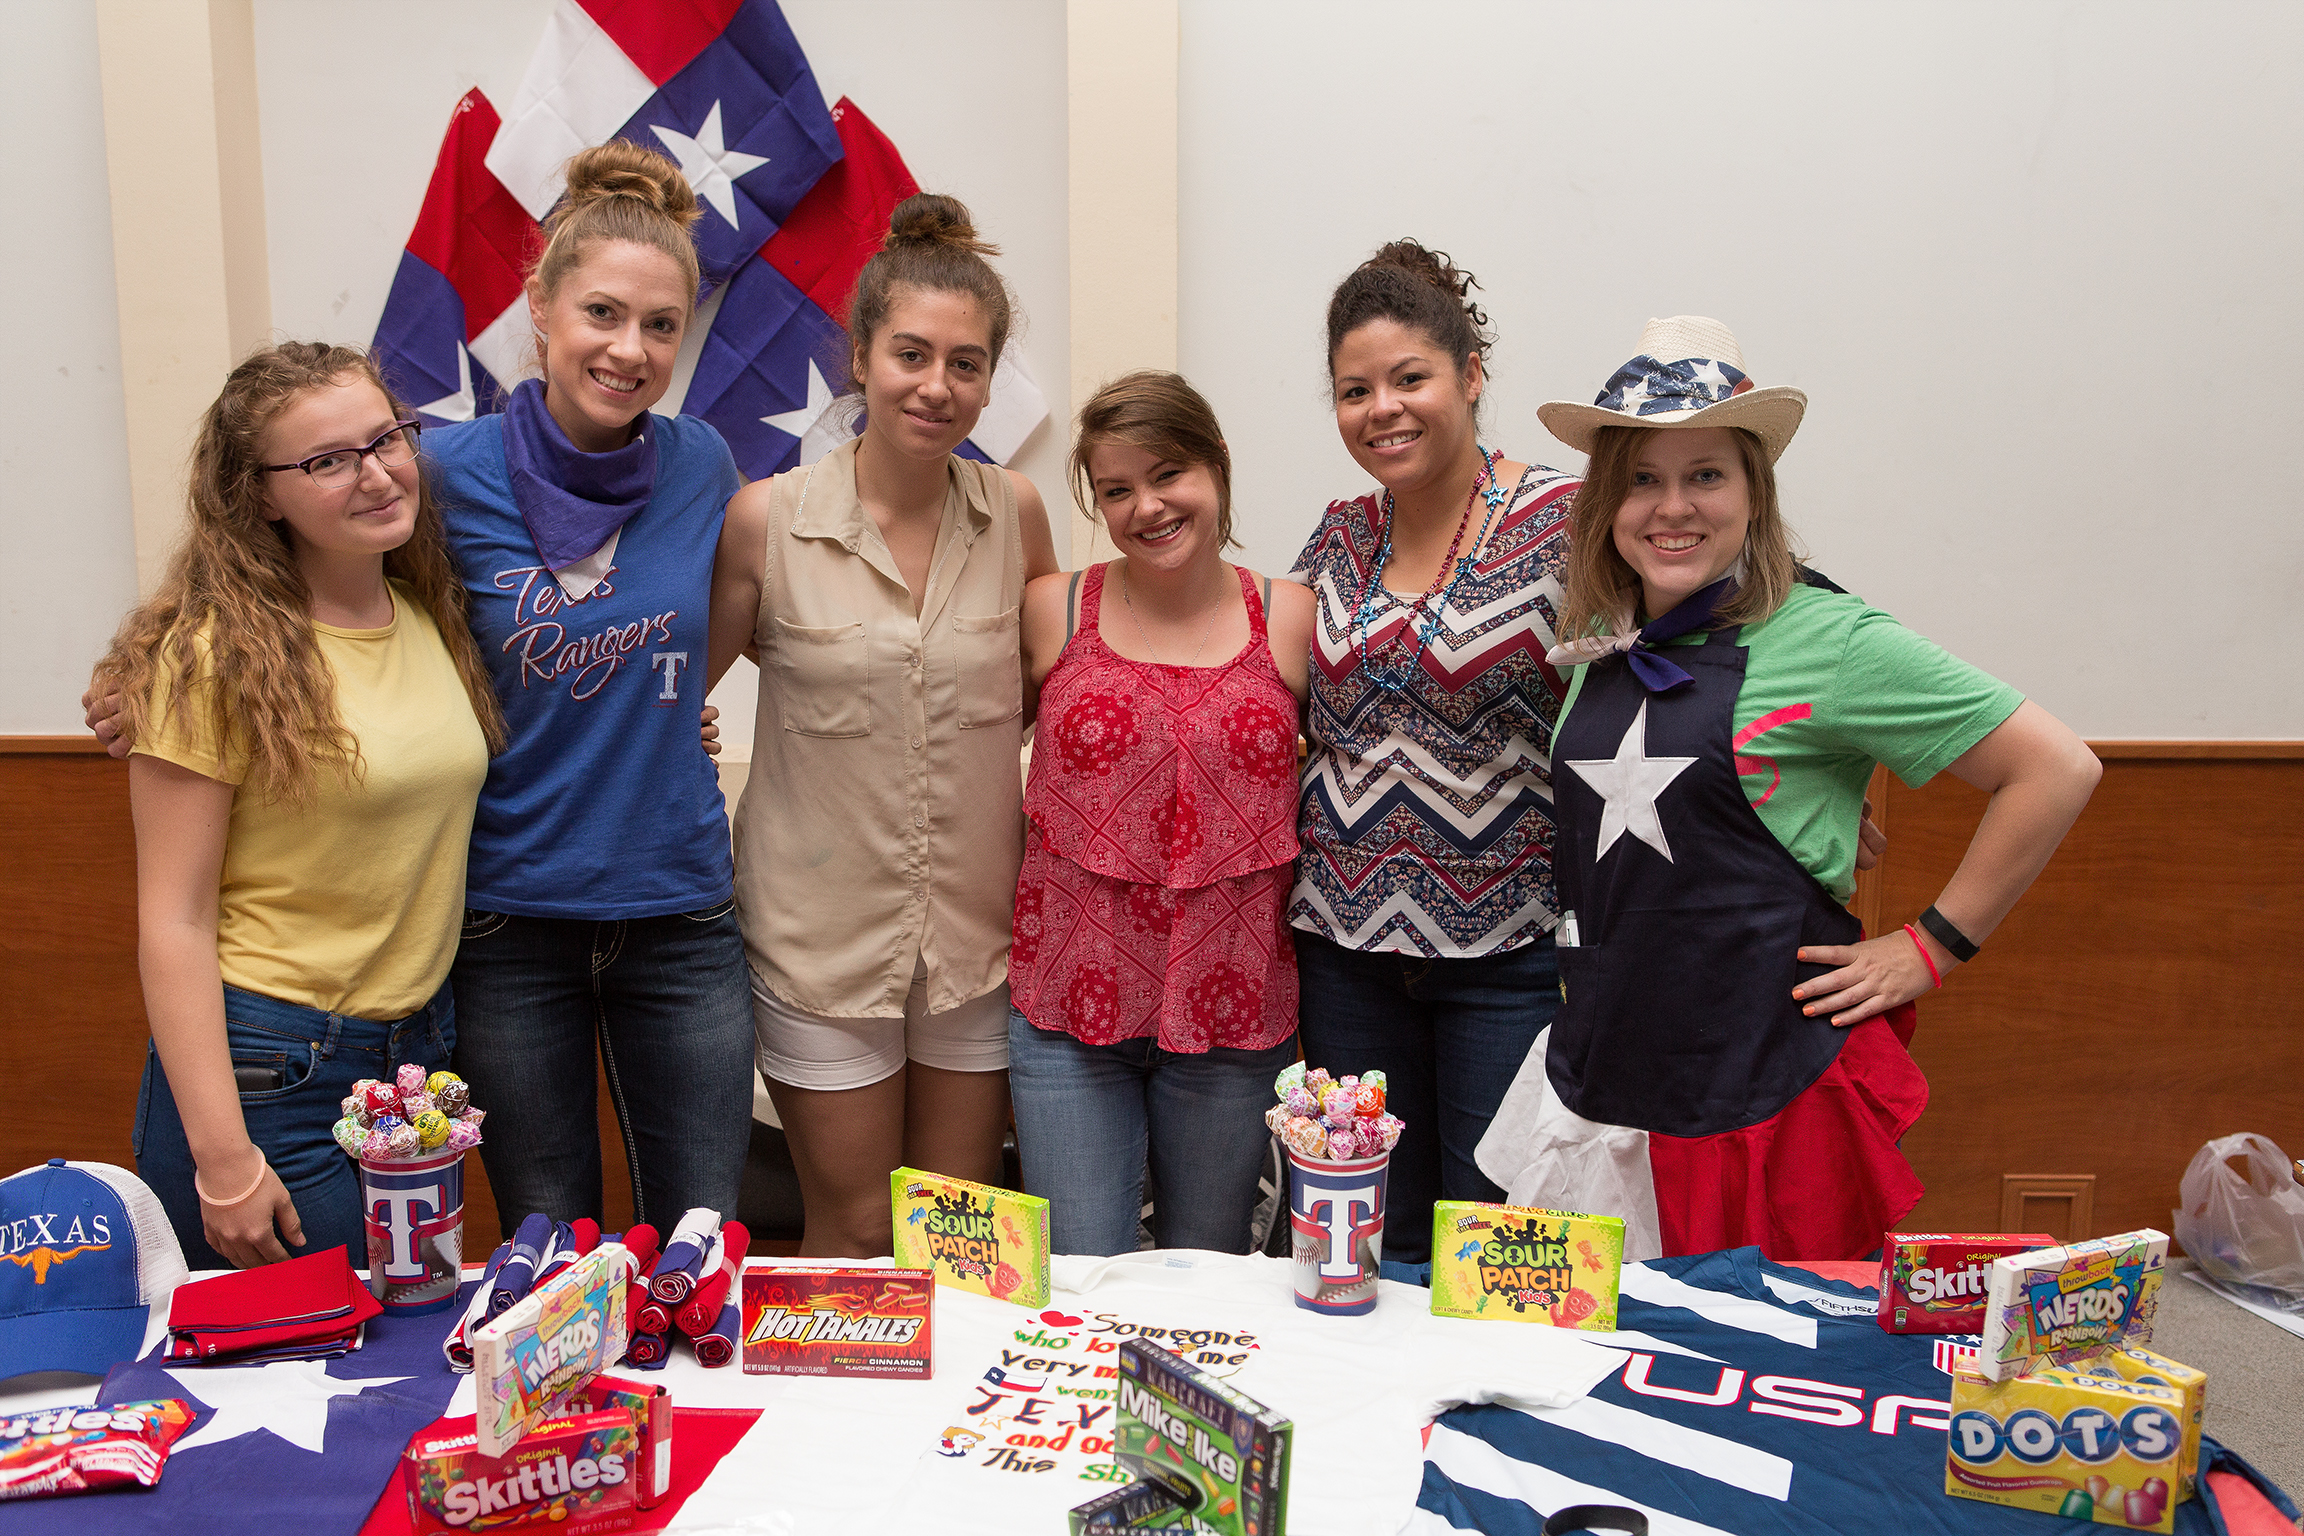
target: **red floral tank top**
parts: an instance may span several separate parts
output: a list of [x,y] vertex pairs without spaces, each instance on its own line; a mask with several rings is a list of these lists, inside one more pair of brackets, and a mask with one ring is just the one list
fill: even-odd
[[1105,567],[1083,573],[1079,625],[1041,689],[1038,732],[1023,802],[1028,824],[1010,960],[1011,998],[1032,1024],[1101,1045],[1155,1034],[1164,1049],[1267,1048],[1287,1039],[1295,1026],[1297,992],[1292,940],[1285,916],[1296,854],[1296,706],[1271,657],[1264,610],[1247,572],[1239,572],[1252,634],[1242,652],[1220,667],[1188,667],[1127,660],[1102,641],[1098,626]]

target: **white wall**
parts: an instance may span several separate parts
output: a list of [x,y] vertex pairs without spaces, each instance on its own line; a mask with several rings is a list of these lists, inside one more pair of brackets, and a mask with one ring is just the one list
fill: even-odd
[[1513,455],[1574,465],[1533,416],[1546,398],[1590,399],[1654,314],[1709,313],[1735,328],[1757,381],[1807,389],[1811,413],[1781,468],[1787,512],[1821,568],[2096,737],[2293,737],[2304,733],[2304,689],[2263,642],[2304,591],[2304,447],[2283,370],[2303,347],[2304,103],[2292,66],[2304,53],[2304,6],[2236,0],[2189,8],[2136,0],[2048,4],[1649,3],[1625,7],[1466,0],[1412,11],[1368,0],[1183,0],[1180,171],[1182,366],[1218,406],[1238,463],[1236,499],[1250,562],[1284,571],[1328,499],[1366,489],[1324,410],[1323,306],[1335,281],[1384,239],[1412,233],[1478,272],[1500,339],[1488,418],[1491,440]]
[[[283,334],[365,342],[373,333],[454,102],[475,84],[507,110],[553,3],[546,0],[257,0],[257,46],[274,324]],[[809,59],[828,104],[846,94],[892,139],[922,187],[960,196],[1004,255],[998,263],[1018,296],[1024,364],[1049,400],[1052,421],[1029,441],[1015,463],[1054,498],[1060,494],[1068,367],[1064,14],[1062,0],[970,0],[965,6],[900,0],[783,0],[784,12]],[[715,694],[731,756],[748,756],[755,697],[753,668],[743,661]]]
[[10,6],[0,62],[0,136],[19,147],[10,181],[16,226],[0,246],[0,286],[16,316],[0,379],[0,529],[8,550],[0,588],[0,734],[64,734],[81,730],[80,696],[96,659],[135,593],[133,526],[130,512],[103,118],[94,10],[86,4],[44,3]]

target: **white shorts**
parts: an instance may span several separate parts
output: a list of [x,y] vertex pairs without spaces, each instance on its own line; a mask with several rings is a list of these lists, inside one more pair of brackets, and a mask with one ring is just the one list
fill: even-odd
[[908,1060],[957,1073],[999,1071],[1007,1069],[1009,989],[1006,983],[945,1013],[929,1013],[926,1008],[927,975],[924,956],[916,962],[902,1017],[833,1018],[803,1011],[769,991],[755,975],[751,981],[759,1071],[768,1079],[804,1089],[834,1091],[865,1087],[896,1075]]

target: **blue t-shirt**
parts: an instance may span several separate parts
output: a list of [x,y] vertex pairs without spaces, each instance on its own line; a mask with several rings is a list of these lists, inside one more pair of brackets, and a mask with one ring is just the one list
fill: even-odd
[[470,621],[503,705],[512,743],[491,765],[475,817],[466,889],[467,906],[528,916],[621,920],[696,910],[728,899],[733,889],[729,831],[717,774],[699,739],[707,675],[709,582],[726,503],[741,484],[729,450],[715,429],[697,418],[653,416],[659,465],[651,500],[623,526],[610,572],[589,596],[572,602],[543,562],[512,498],[499,416],[426,432],[422,448],[435,469],[452,552],[469,597]]

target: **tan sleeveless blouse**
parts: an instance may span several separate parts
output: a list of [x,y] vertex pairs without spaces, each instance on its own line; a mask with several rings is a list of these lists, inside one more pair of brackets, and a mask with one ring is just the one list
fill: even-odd
[[1006,980],[1014,894],[1022,854],[1020,610],[1024,562],[1013,482],[1000,468],[955,457],[919,616],[895,560],[855,491],[855,440],[772,482],[762,603],[756,624],[760,686],[753,764],[735,819],[736,892],[749,961],[760,982],[797,1009],[833,1017],[901,1017],[918,956],[925,955],[930,1012],[950,1011]]

